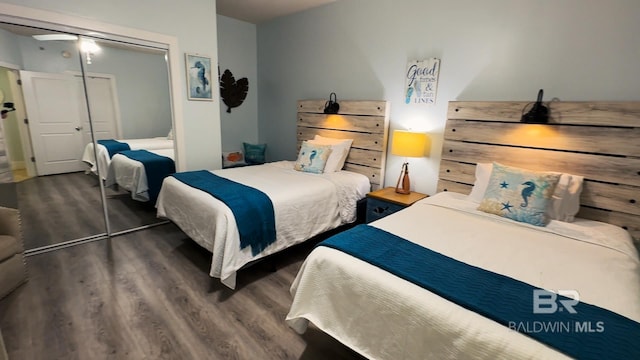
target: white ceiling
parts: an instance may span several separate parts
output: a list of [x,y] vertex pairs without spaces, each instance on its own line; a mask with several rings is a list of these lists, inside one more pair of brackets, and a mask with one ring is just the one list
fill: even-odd
[[255,24],[265,22],[278,17],[288,15],[336,1],[337,0],[217,0],[217,13],[221,15],[240,20]]

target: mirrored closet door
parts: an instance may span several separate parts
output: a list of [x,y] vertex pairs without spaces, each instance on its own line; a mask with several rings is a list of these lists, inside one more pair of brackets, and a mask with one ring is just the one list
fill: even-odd
[[152,204],[134,200],[130,192],[117,186],[104,187],[108,172],[108,165],[100,165],[95,141],[105,139],[167,138],[172,127],[170,90],[165,50],[128,44],[10,23],[0,23],[0,42],[5,48],[0,57],[0,84],[7,100],[8,93],[15,107],[3,121],[7,150],[17,191],[27,254],[85,241],[159,222]]
[[[166,58],[166,50],[107,40],[82,37],[81,42],[86,50],[83,54],[85,67],[85,77],[89,108],[94,134],[97,140],[116,139],[129,143],[133,150],[139,147],[155,154],[173,158],[174,150],[173,138],[170,133],[172,128],[171,103],[168,68]],[[112,158],[108,166],[103,166],[101,173],[106,185],[106,204],[110,229],[114,233],[158,223],[153,199],[149,197],[149,186],[155,185],[139,177],[143,168],[120,155]]]

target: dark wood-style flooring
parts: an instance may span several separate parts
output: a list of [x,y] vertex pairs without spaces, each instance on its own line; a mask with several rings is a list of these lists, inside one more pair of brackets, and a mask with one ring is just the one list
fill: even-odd
[[[18,206],[21,213],[24,242],[26,250],[100,234],[106,232],[101,195],[97,176],[80,172],[63,174],[35,177],[16,183],[16,189],[18,196]],[[155,209],[152,204],[139,202],[131,199],[129,192],[107,188],[105,192],[107,196],[107,206],[112,233],[158,222]]]
[[190,240],[173,223],[117,237],[28,257],[29,281],[0,302],[0,325],[10,359],[358,359],[362,358],[327,335],[312,327],[303,335],[298,335],[285,324],[284,319],[291,303],[289,288],[303,260],[315,242],[311,241],[289,249],[241,271],[238,277],[238,287],[234,292],[208,276],[211,254]]

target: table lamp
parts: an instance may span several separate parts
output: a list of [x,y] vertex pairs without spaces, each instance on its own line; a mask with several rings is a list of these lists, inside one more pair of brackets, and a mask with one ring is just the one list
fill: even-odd
[[[408,157],[425,157],[425,149],[427,142],[427,135],[424,133],[413,132],[400,130],[395,130],[393,133],[392,147],[391,151],[393,155]],[[402,166],[401,172],[396,185],[395,192],[401,194],[410,194],[410,183],[408,167],[408,163],[406,159]]]

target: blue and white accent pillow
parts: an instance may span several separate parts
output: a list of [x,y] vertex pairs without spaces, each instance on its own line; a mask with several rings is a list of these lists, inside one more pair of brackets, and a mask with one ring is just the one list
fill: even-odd
[[294,166],[294,170],[319,174],[323,172],[330,154],[331,154],[331,146],[327,145],[317,145],[311,144],[307,141],[303,141],[297,160]]
[[549,221],[546,208],[551,205],[551,199],[561,174],[548,172],[536,172],[518,168],[505,166],[494,162],[493,168],[487,189],[479,206],[478,210],[508,218],[516,221],[523,222],[538,226],[546,226]]

